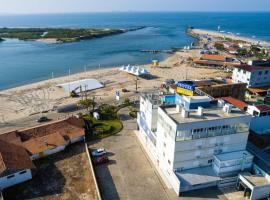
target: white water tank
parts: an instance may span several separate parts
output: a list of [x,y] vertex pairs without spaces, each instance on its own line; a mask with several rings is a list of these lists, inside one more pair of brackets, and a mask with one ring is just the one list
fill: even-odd
[[189,116],[189,112],[183,108],[181,114],[182,117],[184,118],[188,118]]
[[202,117],[203,115],[204,108],[200,106],[199,105],[197,112],[198,116]]
[[232,106],[231,104],[230,104],[225,104],[223,107],[223,111],[229,114],[230,112],[231,114]]
[[225,104],[225,101],[221,99],[219,99],[218,102],[218,104],[217,104],[219,108],[223,108]]
[[181,106],[180,105],[176,105],[176,112],[180,113],[181,111]]

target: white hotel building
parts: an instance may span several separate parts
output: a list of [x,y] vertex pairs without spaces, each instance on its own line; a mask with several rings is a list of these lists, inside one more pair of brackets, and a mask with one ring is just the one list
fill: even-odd
[[[249,131],[249,125],[251,116],[233,107],[222,102],[215,105],[210,102],[210,98],[205,96],[201,97],[184,97],[176,94],[176,101],[178,105],[167,105],[159,95],[147,94],[143,94],[141,98],[140,113],[138,114],[139,138],[149,155],[162,172],[163,176],[169,181],[172,187],[179,196],[181,192],[214,186],[223,186],[236,184],[237,176],[241,171],[249,170],[252,166],[253,156],[245,150]],[[205,103],[208,98],[209,104]],[[205,108],[201,107],[203,104]]]
[[269,86],[270,84],[270,67],[264,66],[258,66],[246,65],[242,65],[234,68],[233,72],[232,79],[234,83],[247,83],[248,87],[258,87]]

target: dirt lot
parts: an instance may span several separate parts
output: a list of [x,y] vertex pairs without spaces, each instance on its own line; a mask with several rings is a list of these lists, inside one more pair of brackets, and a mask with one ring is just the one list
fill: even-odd
[[8,189],[4,192],[4,196],[5,200],[10,199],[14,200],[16,199],[21,200],[25,199],[46,200],[58,199],[61,200],[74,200],[78,199],[82,200],[97,199],[95,187],[92,174],[90,173],[90,169],[85,150],[83,143],[79,143],[68,147],[65,151],[49,157],[42,159],[38,160],[35,164],[38,169],[34,178],[30,181],[13,187]]

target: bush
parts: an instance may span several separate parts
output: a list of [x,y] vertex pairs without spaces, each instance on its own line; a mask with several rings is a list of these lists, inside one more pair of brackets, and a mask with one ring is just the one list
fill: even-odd
[[127,96],[124,101],[124,102],[125,105],[129,105],[130,104],[130,100]]
[[137,111],[130,111],[129,114],[132,118],[137,118]]
[[222,44],[216,44],[214,45],[216,49],[220,51],[224,51],[225,48],[224,47]]
[[94,132],[98,133],[99,134],[103,134],[110,133],[111,129],[112,131],[112,126],[104,122],[100,122],[95,124],[94,125]]
[[99,107],[99,111],[101,116],[101,119],[106,120],[118,119],[117,118],[117,107],[109,105],[104,105],[106,104],[102,105]]
[[77,94],[77,93],[73,91],[71,92],[70,93],[70,97],[74,98],[79,96]]

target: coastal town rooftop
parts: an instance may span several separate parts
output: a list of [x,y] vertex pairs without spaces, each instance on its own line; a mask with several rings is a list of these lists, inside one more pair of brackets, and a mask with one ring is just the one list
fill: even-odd
[[247,117],[248,120],[250,117],[248,114],[241,110],[237,108],[232,108],[231,112],[225,112],[222,108],[215,106],[210,107],[206,109],[203,109],[203,113],[202,116],[198,114],[198,109],[194,109],[184,112],[188,112],[186,116],[182,116],[182,112],[177,111],[176,107],[171,107],[163,106],[160,108],[167,113],[167,115],[171,117],[175,122],[179,124],[184,123],[188,123],[204,121],[218,120],[220,119],[246,117]]

